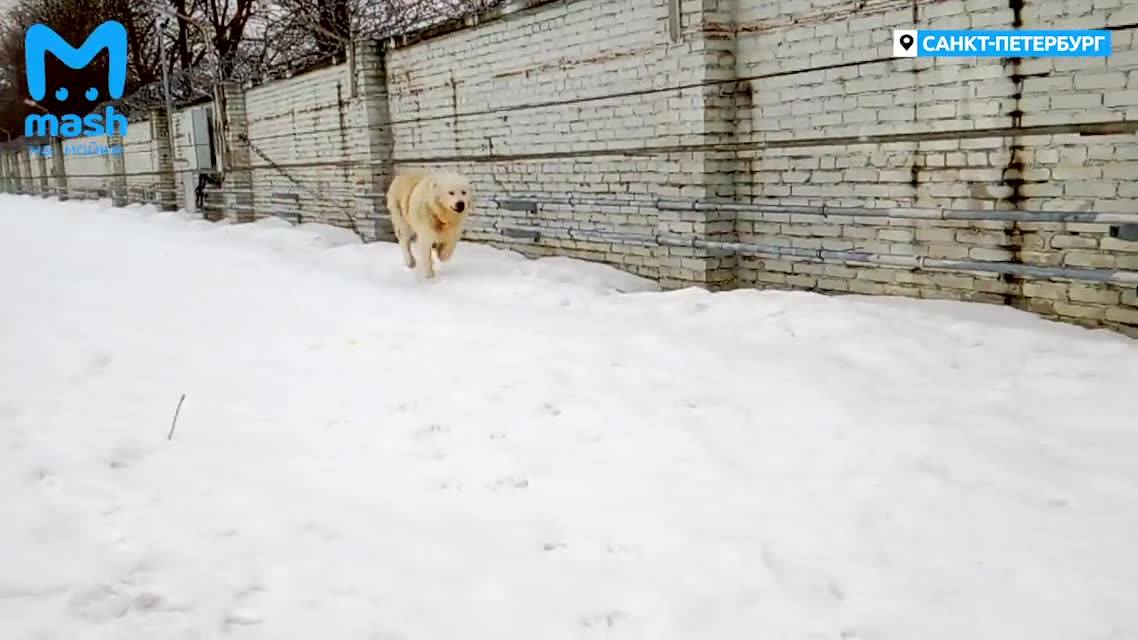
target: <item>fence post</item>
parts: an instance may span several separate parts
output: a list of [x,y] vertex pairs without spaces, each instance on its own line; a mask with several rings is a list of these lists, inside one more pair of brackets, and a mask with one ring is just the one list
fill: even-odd
[[[679,61],[688,81],[699,83],[700,87],[687,98],[686,113],[681,116],[685,130],[676,132],[686,141],[709,146],[736,141],[736,112],[741,83],[737,82],[734,38],[720,38],[706,32],[697,30],[680,36],[689,40],[689,52]],[[691,167],[691,171],[672,175],[661,189],[662,194],[689,198],[734,200],[738,195],[735,188],[736,173],[741,169],[737,150],[711,150],[669,154],[669,159]],[[738,262],[732,253],[696,247],[677,247],[661,246],[656,252],[661,286],[668,288],[703,286],[713,290],[733,288]],[[657,219],[657,232],[664,235],[675,234],[706,241],[737,242],[736,217],[732,212],[660,210]],[[734,12],[722,2],[683,3],[683,23],[733,26]]]
[[2,155],[4,162],[4,172],[5,176],[4,185],[4,191],[11,193],[15,193],[18,189],[18,170],[16,164],[16,156],[14,151],[5,151]]
[[61,138],[53,138],[51,141],[52,151],[51,155],[52,159],[52,174],[54,178],[55,186],[59,200],[67,200],[69,196],[69,189],[65,166],[64,147]]
[[127,192],[127,183],[125,162],[124,143],[121,133],[106,135],[107,145],[110,183],[108,187],[112,203],[116,207],[125,206],[129,201],[129,196]]
[[42,197],[48,197],[50,190],[50,186],[48,177],[47,160],[44,151],[45,145],[41,143],[37,145],[38,153],[36,154],[37,160],[37,171],[39,179],[39,192]]
[[11,193],[19,193],[20,181],[17,152],[13,150],[5,154],[6,161],[7,191]]
[[249,222],[255,219],[253,208],[252,185],[251,152],[249,143],[244,90],[238,84],[233,82],[222,82],[215,94],[215,107],[218,111],[218,117],[214,120],[221,124],[221,157],[226,215],[237,222]]
[[351,187],[354,192],[355,218],[362,223],[359,230],[365,239],[394,241],[394,234],[390,219],[386,215],[385,192],[394,173],[392,160],[393,136],[386,78],[384,50],[378,41],[367,40],[354,45],[356,104],[349,117],[349,159],[351,163]]
[[174,162],[174,155],[171,131],[171,124],[167,112],[163,109],[151,110],[149,119],[151,126],[151,155],[157,175],[157,197],[161,211],[172,211],[177,209],[177,180]]
[[21,173],[24,178],[24,188],[27,193],[33,193],[36,191],[34,179],[31,170],[31,161],[29,148],[26,144],[21,146],[18,155],[21,165]]
[[0,192],[9,193],[9,179],[8,158],[8,154],[6,150],[0,149]]
[[24,193],[26,176],[23,175],[23,163],[21,157],[21,152],[19,148],[10,157],[10,161],[12,169],[12,173],[15,179],[15,191],[18,193]]

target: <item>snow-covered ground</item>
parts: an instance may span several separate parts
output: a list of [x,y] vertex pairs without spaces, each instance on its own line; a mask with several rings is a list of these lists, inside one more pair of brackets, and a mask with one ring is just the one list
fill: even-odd
[[[1138,342],[992,306],[775,292],[656,292],[651,284],[601,266],[561,259],[537,260],[465,243],[432,283],[416,282],[391,245],[361,245],[338,229],[277,224],[217,225],[145,209],[0,197],[0,638],[123,640],[211,638],[441,640],[681,639],[706,640],[1129,640],[1138,636]],[[167,435],[181,394],[186,394],[172,439]]]

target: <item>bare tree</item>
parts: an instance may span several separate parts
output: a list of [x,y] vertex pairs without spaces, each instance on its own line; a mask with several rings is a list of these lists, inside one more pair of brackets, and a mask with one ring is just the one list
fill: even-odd
[[289,67],[306,67],[318,60],[344,58],[348,43],[365,38],[381,38],[485,10],[501,0],[273,0],[265,4],[262,16],[265,30],[270,36],[271,41],[288,43],[290,52]]
[[246,28],[257,4],[257,0],[199,0],[193,13],[201,15],[210,35],[209,46],[215,57],[215,64],[220,66],[218,73],[221,78],[227,79],[232,77],[240,46]]
[[172,50],[171,65],[181,69],[189,69],[198,61],[191,56],[190,41],[190,25],[183,16],[188,16],[191,8],[187,4],[186,0],[169,0],[170,8],[176,17],[176,30]]

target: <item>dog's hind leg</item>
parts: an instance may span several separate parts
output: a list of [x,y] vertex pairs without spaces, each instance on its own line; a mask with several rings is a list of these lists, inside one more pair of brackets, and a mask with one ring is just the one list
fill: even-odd
[[404,260],[405,266],[412,269],[416,267],[416,260],[411,249],[412,237],[408,237],[400,240],[400,245]]
[[394,194],[389,193],[387,197],[387,207],[394,232],[402,253],[404,264],[409,268],[414,268],[416,263],[411,251],[411,244],[415,235],[412,228],[402,214],[402,207]]
[[420,274],[425,278],[429,279],[435,276],[432,253],[433,244],[429,238],[420,236],[415,244],[416,258]]
[[411,245],[415,238],[415,234],[409,225],[405,221],[400,218],[393,217],[393,224],[398,242],[401,250],[405,266],[409,268],[415,268],[416,264],[416,260],[412,253]]

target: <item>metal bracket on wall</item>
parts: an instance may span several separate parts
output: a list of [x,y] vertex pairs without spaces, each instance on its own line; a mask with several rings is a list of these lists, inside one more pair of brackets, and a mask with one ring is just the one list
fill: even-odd
[[530,213],[537,213],[537,201],[515,200],[496,200],[499,208],[512,211],[520,211]]
[[1109,232],[1110,237],[1128,241],[1138,242],[1138,224],[1123,224],[1111,226]]
[[300,224],[302,220],[302,214],[300,210],[299,195],[294,193],[284,192],[275,192],[270,195],[271,214],[281,218],[294,224]]
[[505,236],[520,239],[529,239],[535,241],[540,240],[540,233],[537,231],[505,227],[498,230]]

